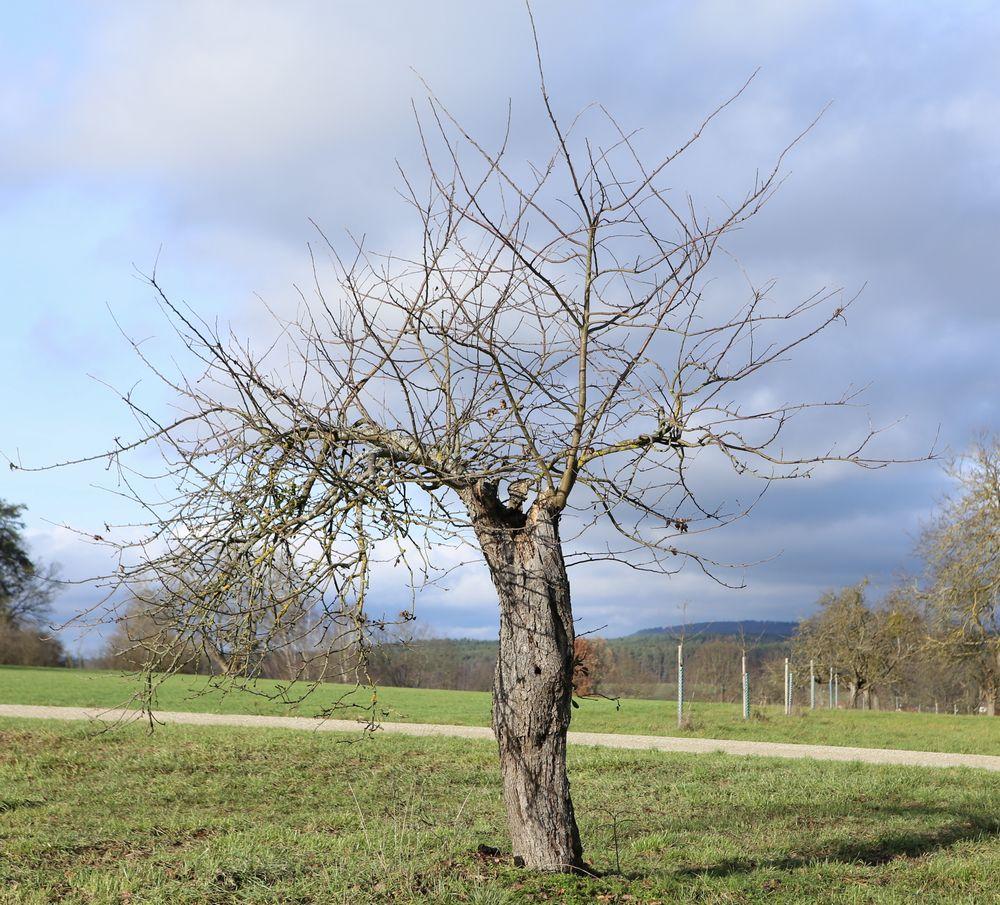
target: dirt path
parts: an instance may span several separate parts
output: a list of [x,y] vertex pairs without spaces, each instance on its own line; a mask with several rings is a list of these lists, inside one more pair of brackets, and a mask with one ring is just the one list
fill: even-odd
[[[791,758],[799,758],[937,767],[971,767],[1000,772],[1000,756],[864,748],[751,741],[576,732],[569,732],[570,744],[616,748],[691,753],[725,752],[731,754]],[[159,722],[197,725],[277,728],[333,732],[359,732],[362,725],[355,721],[293,717],[212,714],[161,711],[154,714]],[[132,710],[68,707],[57,707],[0,704],[0,717],[34,718],[68,720],[99,720],[107,722],[132,722],[142,718],[139,712]],[[490,728],[416,723],[381,723],[378,731],[415,736],[443,736],[493,740]]]

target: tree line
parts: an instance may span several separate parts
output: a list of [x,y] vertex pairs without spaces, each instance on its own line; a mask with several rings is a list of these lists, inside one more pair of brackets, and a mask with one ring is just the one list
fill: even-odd
[[[1000,438],[984,438],[946,467],[957,488],[924,527],[916,547],[923,568],[874,600],[866,580],[823,594],[815,614],[801,623],[792,639],[717,636],[707,631],[685,637],[687,695],[692,700],[737,702],[741,693],[741,659],[745,654],[754,704],[781,702],[784,693],[783,660],[790,657],[799,701],[807,701],[810,662],[817,681],[825,686],[833,670],[847,707],[981,710],[995,715],[1000,704]],[[434,638],[409,626],[385,626],[367,640],[364,680],[386,685],[485,691],[491,689],[498,650],[497,642]],[[574,643],[576,693],[668,699],[676,694],[676,646],[682,633],[606,639],[581,634]],[[356,681],[359,659],[356,642],[332,647],[328,657],[274,646],[254,664],[256,676]],[[110,639],[100,665],[141,668],[151,653],[138,637],[127,638],[122,630]],[[212,672],[221,665],[190,639],[186,656],[177,658],[176,643],[170,658],[181,660],[188,671]],[[160,654],[172,647],[158,642]]]
[[[975,711],[996,715],[1000,701],[1000,609],[996,604],[1000,581],[1000,439],[982,439],[947,467],[958,490],[942,503],[916,543],[923,568],[874,601],[866,580],[822,595],[815,615],[801,622],[792,638],[718,636],[709,629],[685,636],[687,698],[736,704],[741,695],[741,660],[745,654],[754,704],[780,703],[784,692],[783,659],[791,658],[798,703],[808,701],[808,683],[814,674],[821,702],[832,670],[848,707]],[[176,663],[184,671],[208,674],[241,669],[251,677],[370,682],[382,685],[488,691],[492,686],[498,649],[496,641],[436,638],[410,627],[384,626],[369,637],[361,659],[356,639],[318,651],[319,637],[307,632],[264,650],[254,662],[228,663],[225,650],[163,634],[169,629],[148,618],[121,623],[89,666],[140,670],[155,657],[163,670]],[[30,556],[23,535],[23,507],[0,501],[0,662],[19,665],[66,666],[67,653],[49,627],[57,585],[55,568]],[[582,634],[574,642],[576,694],[671,699],[676,693],[678,632],[606,639]]]
[[945,701],[996,716],[1000,700],[1000,438],[983,438],[947,466],[957,489],[940,507],[921,535],[916,546],[923,568],[918,575],[899,582],[878,603],[867,602],[865,583],[823,596],[818,613],[801,624],[794,649],[800,659],[811,658],[824,669],[833,668],[846,681],[850,703],[876,707],[884,695],[921,707]]
[[[791,658],[798,702],[808,701],[808,683],[814,674],[821,701],[832,670],[843,692],[845,707],[978,710],[995,716],[1000,705],[1000,552],[1000,439],[983,439],[947,466],[957,488],[925,526],[916,546],[923,568],[874,601],[866,580],[822,595],[815,615],[801,622],[792,638],[719,636],[707,630],[685,636],[687,697],[692,700],[737,703],[741,693],[741,660],[745,654],[754,704],[778,703],[784,694],[783,659]],[[367,649],[359,653],[357,639],[322,646],[318,635],[304,631],[283,645],[271,644],[253,662],[229,663],[225,651],[174,636],[149,617],[121,623],[89,666],[140,670],[159,657],[158,667],[206,674],[241,670],[250,677],[367,682],[383,685],[486,691],[491,689],[498,650],[496,641],[436,638],[411,627],[383,626],[366,639]],[[57,570],[30,556],[23,535],[22,507],[0,501],[0,663],[23,665],[67,665],[66,651],[50,629]],[[676,693],[678,631],[672,634],[643,634],[611,640],[583,634],[574,640],[576,694],[671,699]]]
[[23,507],[0,500],[0,663],[16,665],[58,666],[67,665],[67,655],[61,643],[47,627],[52,618],[52,604],[56,591],[56,567],[42,563],[30,556],[23,534]]

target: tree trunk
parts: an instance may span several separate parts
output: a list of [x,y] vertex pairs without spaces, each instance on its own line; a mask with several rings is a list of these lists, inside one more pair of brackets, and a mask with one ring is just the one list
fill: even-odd
[[980,693],[981,705],[985,708],[986,716],[997,716],[997,710],[998,698],[1000,698],[1000,690],[995,682],[989,682],[981,687]]
[[995,647],[993,653],[993,669],[986,671],[986,681],[981,693],[984,700],[987,715],[996,717],[1000,703],[1000,647]]
[[494,682],[493,725],[498,744],[504,796],[514,856],[531,869],[568,872],[582,866],[582,847],[574,815],[566,764],[566,738],[571,713],[574,640],[569,584],[559,536],[559,513],[536,503],[526,515],[498,502],[493,486],[480,486],[466,500],[499,600],[500,621],[499,650]]

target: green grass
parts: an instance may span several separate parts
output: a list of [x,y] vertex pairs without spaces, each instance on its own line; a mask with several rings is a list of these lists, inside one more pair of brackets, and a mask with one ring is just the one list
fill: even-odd
[[[428,902],[493,904],[522,902],[881,903],[996,903],[1000,860],[1000,775],[968,770],[942,770],[577,748],[570,755],[575,801],[589,860],[600,878],[532,876],[510,865],[493,744],[483,742],[379,735],[351,740],[307,732],[166,726],[149,735],[140,726],[98,733],[84,724],[0,719],[0,902],[140,905],[231,902],[320,903]],[[476,857],[480,844],[501,849],[498,857]]]
[[[574,712],[572,729],[585,731],[740,739],[1000,755],[1000,718],[885,712],[801,710],[786,718],[779,708],[756,709],[754,719],[744,722],[736,705],[693,703],[690,708],[690,724],[683,732],[676,727],[676,707],[671,702],[624,699],[617,710],[613,701],[583,700]],[[346,701],[365,706],[371,699],[371,689],[355,691],[347,686],[323,685],[298,705],[280,700],[278,682],[257,682],[257,693],[235,689],[224,691],[210,686],[204,677],[173,676],[158,688],[157,708],[203,712],[313,715],[347,696]],[[0,668],[0,703],[108,707],[122,705],[138,688],[135,678],[118,673],[5,667]],[[489,723],[490,698],[487,693],[398,688],[378,688],[378,709],[382,720],[483,726]],[[349,718],[353,711],[348,709],[341,715]]]

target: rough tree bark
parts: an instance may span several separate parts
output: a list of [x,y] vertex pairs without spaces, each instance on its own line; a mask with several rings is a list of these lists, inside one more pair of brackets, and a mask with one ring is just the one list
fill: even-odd
[[465,497],[471,518],[498,595],[500,616],[499,651],[495,675],[492,721],[498,744],[505,803],[515,856],[527,867],[549,871],[570,871],[583,866],[582,846],[574,814],[566,763],[567,734],[571,714],[574,638],[569,582],[559,534],[560,510],[539,499],[525,515],[517,506],[500,503],[495,486],[482,483]]

